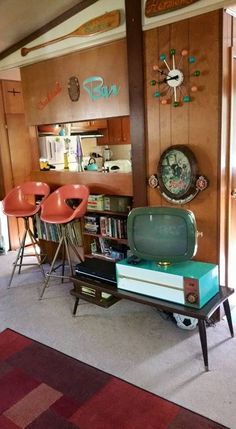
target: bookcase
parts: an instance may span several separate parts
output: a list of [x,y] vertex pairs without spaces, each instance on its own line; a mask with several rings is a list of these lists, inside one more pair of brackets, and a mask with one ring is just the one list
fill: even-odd
[[128,248],[127,233],[127,217],[132,205],[132,197],[124,196],[91,195],[88,205],[88,210],[83,219],[83,226],[82,231],[84,247],[84,256],[108,260],[115,262],[126,257]]
[[[95,171],[89,172],[55,171],[57,170],[45,171],[35,170],[31,172],[30,180],[37,181],[42,181],[48,183],[52,191],[65,184],[83,184],[89,187],[91,195],[95,195],[94,200],[99,199],[98,196],[102,195],[107,197],[114,196],[118,197],[122,196],[129,197],[132,201],[133,195],[132,173],[117,173],[113,174],[107,173],[107,174]],[[41,253],[47,254],[49,263],[51,262],[55,253],[57,242],[48,240],[45,236],[40,239],[40,243]],[[91,251],[89,245],[89,241],[93,241],[92,236],[84,235],[82,230],[82,245],[84,245],[85,253],[91,258]],[[124,217],[123,212],[118,214],[122,218]],[[104,211],[100,210],[98,214],[102,215]],[[91,205],[88,212],[91,213]],[[100,209],[105,208],[100,206]],[[92,207],[96,210],[95,206]]]
[[[96,195],[91,194],[89,198],[87,211],[83,219],[82,226],[82,231],[85,260],[89,258],[94,258],[103,261],[109,261],[109,265],[126,257],[128,249],[127,232],[127,216],[132,207],[132,197],[119,195]],[[76,277],[74,284],[74,289],[70,292],[76,299],[74,311],[74,315],[80,298],[100,306],[107,308],[116,303],[119,298],[111,293],[106,293],[96,287],[98,283],[96,279],[85,278],[81,275]]]

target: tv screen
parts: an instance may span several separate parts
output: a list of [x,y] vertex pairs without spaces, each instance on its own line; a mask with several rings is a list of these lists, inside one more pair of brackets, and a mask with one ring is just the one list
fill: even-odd
[[185,261],[190,259],[195,255],[197,248],[197,229],[194,215],[191,211],[180,208],[162,207],[140,207],[132,210],[129,215],[127,225],[128,243],[131,250],[134,255],[142,259],[149,260],[154,260],[160,263],[172,263]]

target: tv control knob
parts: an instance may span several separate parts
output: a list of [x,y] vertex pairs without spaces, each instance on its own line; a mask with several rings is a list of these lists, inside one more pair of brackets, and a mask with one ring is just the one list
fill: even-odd
[[198,298],[197,294],[193,293],[189,293],[186,298],[189,303],[191,304],[195,304],[197,302]]

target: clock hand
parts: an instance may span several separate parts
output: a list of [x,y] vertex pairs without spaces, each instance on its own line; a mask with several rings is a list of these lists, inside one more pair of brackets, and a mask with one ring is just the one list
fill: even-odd
[[177,92],[175,86],[174,89],[174,101],[177,102]]
[[157,67],[157,68],[154,69],[156,70],[162,75],[168,76],[168,74],[164,72],[164,71]]
[[175,79],[176,80],[180,77],[177,75],[170,77],[168,74],[167,77],[161,81],[156,82],[159,84],[161,83],[165,83],[169,81],[170,80],[174,80]]

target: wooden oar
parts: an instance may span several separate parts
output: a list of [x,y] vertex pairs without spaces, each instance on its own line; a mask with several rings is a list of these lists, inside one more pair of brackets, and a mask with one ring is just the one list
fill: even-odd
[[100,33],[108,31],[117,27],[120,25],[120,10],[114,10],[92,19],[88,21],[79,27],[74,31],[65,35],[44,43],[34,46],[29,48],[25,47],[21,49],[21,55],[26,56],[29,52],[49,45],[63,40],[67,38],[73,37],[84,36],[89,36]]

